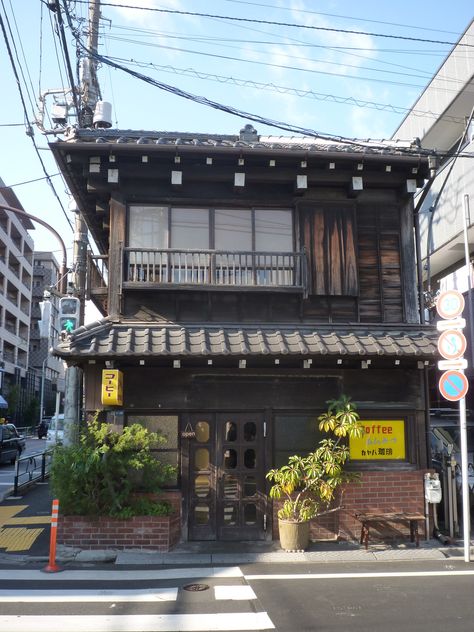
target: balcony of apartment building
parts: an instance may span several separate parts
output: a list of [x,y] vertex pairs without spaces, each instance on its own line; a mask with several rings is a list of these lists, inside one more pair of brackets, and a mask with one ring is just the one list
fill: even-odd
[[32,276],[23,266],[21,274],[21,281],[23,285],[27,290],[31,290],[32,280]]
[[20,280],[21,266],[19,259],[12,253],[11,252],[9,258],[8,263],[8,267],[11,272]]
[[16,364],[16,350],[15,346],[11,344],[6,341],[4,341],[3,352],[3,361],[8,362],[12,364]]
[[7,282],[6,295],[7,299],[16,307],[18,307],[19,291],[17,287],[10,281]]
[[20,349],[18,349],[17,352],[17,360],[16,365],[24,369],[28,368],[28,351]]
[[17,321],[16,317],[12,315],[9,311],[5,311],[4,329],[11,334],[15,336],[17,335]]
[[25,241],[24,240],[23,249],[23,256],[25,260],[25,261],[29,266],[33,266],[33,248]]
[[20,340],[20,345],[23,347],[28,347],[29,339],[29,325],[21,322],[19,322],[18,332],[18,336]]
[[7,235],[8,235],[9,225],[9,217],[6,211],[2,208],[0,210],[0,230],[1,230]]
[[23,238],[20,232],[12,222],[11,226],[10,235],[10,239],[11,241],[19,252],[22,252]]
[[20,307],[19,305],[20,310],[23,314],[29,318],[30,316],[30,312],[31,302],[27,297],[22,294],[21,293],[20,300]]

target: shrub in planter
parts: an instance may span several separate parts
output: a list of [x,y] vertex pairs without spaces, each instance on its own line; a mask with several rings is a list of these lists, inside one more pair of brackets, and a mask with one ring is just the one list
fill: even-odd
[[109,424],[101,422],[95,417],[81,433],[78,444],[57,446],[54,450],[51,468],[51,486],[54,494],[59,500],[62,514],[127,517],[134,515],[168,515],[171,509],[168,503],[137,497],[136,492],[157,492],[162,484],[175,474],[175,468],[159,461],[152,455],[151,448],[166,442],[166,438],[159,434],[150,432],[138,423],[126,427],[120,432],[113,430]]
[[318,417],[319,429],[334,436],[322,440],[314,451],[305,456],[296,455],[290,456],[286,465],[268,472],[266,478],[273,482],[269,494],[271,498],[277,499],[284,498],[283,506],[277,511],[282,548],[289,550],[301,550],[307,546],[309,539],[309,520],[342,507],[328,509],[342,484],[354,479],[356,475],[344,470],[344,466],[349,456],[349,449],[346,443],[342,441],[345,437],[362,437],[363,429],[355,406],[348,397],[343,396],[338,400],[329,401],[327,411]]

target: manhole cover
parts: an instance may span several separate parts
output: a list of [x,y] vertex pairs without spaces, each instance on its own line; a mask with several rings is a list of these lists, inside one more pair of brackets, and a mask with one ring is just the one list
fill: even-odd
[[193,583],[195,584],[189,584],[184,586],[183,589],[187,591],[192,591],[196,592],[208,590],[209,589],[209,585],[197,583]]

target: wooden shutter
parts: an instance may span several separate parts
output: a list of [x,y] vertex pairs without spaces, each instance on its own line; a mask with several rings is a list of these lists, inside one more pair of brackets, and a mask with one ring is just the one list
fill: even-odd
[[309,262],[310,284],[310,293],[320,295],[345,296],[357,296],[359,290],[356,255],[354,210],[350,209],[316,208],[304,210],[303,220],[304,240]]

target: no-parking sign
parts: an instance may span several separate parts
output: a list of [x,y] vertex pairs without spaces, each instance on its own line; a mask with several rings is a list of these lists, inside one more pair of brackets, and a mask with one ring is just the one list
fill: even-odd
[[458,401],[465,397],[469,386],[467,378],[461,371],[451,370],[452,371],[447,371],[441,375],[439,382],[439,389],[442,396],[449,401]]

